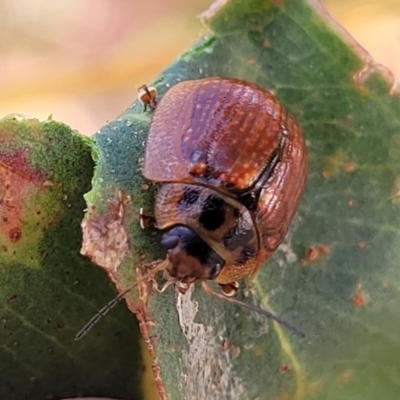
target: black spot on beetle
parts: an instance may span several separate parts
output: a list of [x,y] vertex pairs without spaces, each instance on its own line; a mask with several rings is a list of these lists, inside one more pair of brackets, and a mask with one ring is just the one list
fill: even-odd
[[254,235],[254,231],[247,229],[242,229],[237,225],[228,231],[224,237],[223,241],[225,246],[228,250],[232,251],[240,247],[246,247],[249,242],[253,239]]
[[[169,271],[170,275],[176,277],[182,276],[193,277],[200,279],[214,279],[219,273],[225,262],[219,255],[212,250],[210,246],[188,227],[178,225],[173,227],[163,235],[162,244],[168,252],[170,258],[171,264]],[[187,261],[187,258],[181,256],[185,254],[199,261],[187,268],[187,263],[182,264],[182,260]]]
[[257,249],[252,245],[246,245],[242,250],[237,260],[237,263],[240,264],[244,264],[250,259],[255,257],[257,253]]
[[178,207],[182,209],[185,209],[196,203],[200,195],[200,189],[195,188],[191,187],[185,187],[184,190],[183,194],[181,198],[178,203]]
[[224,200],[214,194],[210,194],[204,202],[201,214],[199,220],[200,224],[206,229],[212,231],[217,229],[222,226],[225,221],[225,210],[226,204]]

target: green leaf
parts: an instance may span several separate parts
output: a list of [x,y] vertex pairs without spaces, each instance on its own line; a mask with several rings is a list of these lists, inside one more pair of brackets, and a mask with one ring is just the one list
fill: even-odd
[[[307,140],[310,156],[310,164],[307,189],[285,242],[261,270],[256,279],[245,285],[242,298],[284,316],[306,332],[307,338],[303,341],[286,330],[258,316],[212,298],[196,287],[184,296],[175,294],[172,286],[162,294],[142,294],[142,303],[132,294],[130,307],[137,312],[153,354],[157,381],[162,398],[181,399],[357,399],[398,399],[400,368],[400,321],[398,317],[400,300],[399,245],[399,205],[400,103],[398,95],[392,92],[389,78],[325,13],[319,3],[303,1],[232,0],[218,3],[203,17],[211,31],[163,72],[154,82],[160,97],[176,82],[210,76],[233,77],[248,80],[274,92],[280,100],[297,118]],[[104,127],[95,137],[100,153],[94,188],[90,197],[99,211],[120,190],[132,199],[124,209],[131,246],[130,252],[113,276],[122,288],[133,282],[140,253],[149,261],[162,256],[158,233],[139,230],[138,215],[140,206],[152,212],[155,184],[144,181],[139,170],[151,115],[137,101],[115,121]]]
[[125,397],[139,392],[139,378],[137,374],[142,362],[138,345],[136,324],[122,307],[93,334],[89,342],[74,342],[74,336],[85,321],[101,306],[105,298],[113,296],[113,290],[104,273],[79,255],[82,239],[81,223],[85,206],[83,194],[89,190],[93,171],[90,141],[80,136],[64,125],[54,121],[39,122],[35,119],[25,119],[19,116],[9,116],[0,121],[0,347],[0,398],[10,400],[56,398],[100,393]]

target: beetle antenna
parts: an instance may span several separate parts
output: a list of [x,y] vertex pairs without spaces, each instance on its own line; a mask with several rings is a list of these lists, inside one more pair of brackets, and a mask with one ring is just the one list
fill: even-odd
[[142,276],[142,278],[137,281],[124,290],[112,299],[93,316],[79,331],[76,335],[74,339],[75,341],[79,340],[87,334],[101,319],[105,315],[119,303],[124,297],[128,293],[137,286],[155,275],[156,273],[165,269],[167,265],[166,262],[157,262],[160,264],[146,274]]
[[241,307],[258,313],[259,314],[264,316],[277,322],[281,325],[285,327],[303,339],[305,337],[305,333],[290,323],[283,319],[275,315],[268,311],[249,303],[246,303],[235,298],[228,297],[215,291],[203,280],[202,283],[203,288],[207,293],[225,301],[235,304]]

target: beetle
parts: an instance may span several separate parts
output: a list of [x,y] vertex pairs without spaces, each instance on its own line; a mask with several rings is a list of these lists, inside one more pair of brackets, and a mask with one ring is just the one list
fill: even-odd
[[[160,184],[155,200],[154,219],[156,228],[164,232],[161,243],[166,253],[166,258],[159,269],[165,269],[181,293],[185,293],[193,282],[200,280],[207,292],[226,299],[225,295],[214,292],[204,281],[212,280],[219,284],[226,296],[234,294],[238,287],[237,281],[245,277],[253,277],[265,261],[272,255],[284,238],[296,211],[306,182],[308,161],[306,144],[300,128],[293,117],[271,93],[252,83],[230,78],[209,77],[204,79],[181,82],[169,89],[160,101],[156,102],[154,89],[141,86],[141,98],[154,112],[150,125],[143,165],[143,174],[146,179]],[[291,325],[265,311],[231,298],[230,301],[262,313],[295,330]],[[99,312],[98,319],[128,292],[129,287]]]
[[155,202],[155,219],[158,229],[165,231],[161,243],[166,251],[166,256],[169,261],[167,268],[169,275],[176,280],[179,289],[183,294],[194,281],[210,279],[224,287],[236,287],[235,281],[249,275],[253,276],[264,262],[276,249],[284,238],[296,210],[305,185],[307,173],[307,151],[305,141],[298,125],[293,118],[272,94],[253,84],[235,79],[207,78],[201,80],[185,81],[173,86],[158,104],[150,125],[142,174],[149,180],[161,183]]

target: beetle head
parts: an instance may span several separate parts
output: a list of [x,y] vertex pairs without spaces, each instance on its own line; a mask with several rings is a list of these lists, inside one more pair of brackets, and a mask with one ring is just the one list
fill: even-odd
[[164,234],[161,243],[167,253],[167,258],[169,263],[166,269],[171,277],[185,285],[179,287],[181,292],[187,291],[183,287],[188,287],[191,283],[197,280],[214,279],[218,276],[224,264],[224,260],[204,241],[195,233],[191,229],[186,226],[179,225],[171,228]]

